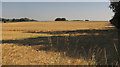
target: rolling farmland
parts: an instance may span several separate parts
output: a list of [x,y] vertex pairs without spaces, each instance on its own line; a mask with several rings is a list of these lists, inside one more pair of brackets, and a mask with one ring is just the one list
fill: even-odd
[[104,64],[115,64],[117,59],[114,57],[116,57],[116,53],[114,47],[114,42],[117,46],[117,31],[109,22],[105,21],[47,21],[45,22],[26,22],[6,23],[2,23],[2,61],[3,65],[47,65],[45,64],[49,65],[53,64],[54,65],[64,65],[68,64],[75,65],[85,65]]

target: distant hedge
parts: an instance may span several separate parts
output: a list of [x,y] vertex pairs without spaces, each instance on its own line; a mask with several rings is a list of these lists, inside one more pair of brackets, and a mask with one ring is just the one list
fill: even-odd
[[66,18],[56,18],[55,21],[67,21]]
[[10,22],[24,22],[33,21],[37,21],[37,20],[26,18],[14,19],[16,18],[10,19],[0,18],[0,21],[5,22],[3,23]]
[[90,20],[86,20],[84,21],[88,21]]

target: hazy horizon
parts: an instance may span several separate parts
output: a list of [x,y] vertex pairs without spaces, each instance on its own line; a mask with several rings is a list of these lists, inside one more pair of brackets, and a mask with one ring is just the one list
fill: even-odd
[[25,17],[35,19],[41,21],[54,21],[56,17],[57,18],[62,17],[67,19],[68,20],[85,20],[85,19],[93,21],[108,21],[112,18],[113,14],[114,13],[110,10],[109,6],[109,2],[3,2],[2,5],[2,17],[5,18],[20,18]]

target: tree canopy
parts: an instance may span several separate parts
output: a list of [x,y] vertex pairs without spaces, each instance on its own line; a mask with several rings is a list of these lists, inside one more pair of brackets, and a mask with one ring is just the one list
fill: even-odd
[[14,19],[16,18],[10,19],[0,18],[0,21],[5,22],[3,23],[10,22],[24,22],[33,21],[37,21],[37,20],[26,18]]
[[118,2],[111,2],[110,7],[113,11],[115,13],[114,17],[110,20],[111,24],[115,25],[119,30],[120,28],[120,23],[119,25],[120,21],[120,1]]
[[56,18],[55,21],[67,21],[66,18]]

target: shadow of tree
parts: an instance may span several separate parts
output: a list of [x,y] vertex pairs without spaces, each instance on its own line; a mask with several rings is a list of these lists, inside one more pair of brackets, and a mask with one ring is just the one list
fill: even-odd
[[33,31],[23,32],[26,33],[41,33],[54,34],[62,34],[75,33],[101,33],[105,32],[114,31],[114,29],[108,30],[99,30],[93,29],[91,30],[78,30],[66,31],[54,31],[50,32],[52,31],[46,31],[48,32],[41,31],[37,32]]
[[[114,48],[114,42],[118,47],[118,33],[116,29],[111,29],[107,30],[84,30],[68,31],[62,31],[63,32],[61,33],[61,31],[50,32],[27,32],[30,33],[42,33],[55,34],[59,34],[69,33],[67,34],[78,33],[94,33],[92,34],[97,33],[99,33],[99,35],[85,35],[69,36],[58,36],[44,37],[28,38],[20,40],[3,40],[2,43],[14,43],[19,45],[32,46],[33,46],[34,49],[38,51],[40,50],[49,51],[61,52],[65,53],[66,56],[73,58],[80,58],[81,56],[88,59],[92,58],[92,56],[95,52],[95,54],[97,61],[102,60],[101,57],[104,59],[104,48],[106,49],[108,63],[115,63],[117,61],[117,57],[116,52]],[[40,46],[38,45],[42,45],[42,47]],[[103,61],[99,62],[100,63]],[[57,32],[59,33],[56,33]]]

